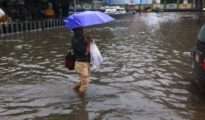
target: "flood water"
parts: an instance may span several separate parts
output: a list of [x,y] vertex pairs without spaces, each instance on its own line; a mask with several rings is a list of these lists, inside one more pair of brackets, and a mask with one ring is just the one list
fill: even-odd
[[78,77],[76,73],[72,71],[68,71],[64,66],[64,57],[66,52],[70,47],[71,33],[63,29],[50,30],[43,32],[39,32],[27,33],[23,35],[12,36],[7,38],[1,38],[0,45],[0,120],[205,120],[205,100],[202,96],[197,94],[197,90],[193,90],[192,83],[193,78],[192,73],[190,52],[196,41],[196,37],[200,27],[195,13],[143,13],[117,19],[116,21],[108,25],[95,28],[95,40],[101,51],[105,61],[99,69],[92,71],[92,82],[84,98],[79,97],[71,88],[78,82]]

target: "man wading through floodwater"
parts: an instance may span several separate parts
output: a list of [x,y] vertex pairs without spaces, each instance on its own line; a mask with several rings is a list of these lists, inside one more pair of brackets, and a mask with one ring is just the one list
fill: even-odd
[[[112,17],[102,12],[98,11],[86,11],[82,12],[78,12],[71,15],[64,19],[65,25],[65,27],[73,31],[74,33],[74,35],[72,41],[72,48],[74,53],[75,59],[75,71],[79,74],[80,82],[73,88],[80,93],[82,96],[86,91],[90,82],[90,57],[92,58],[92,61],[96,61],[91,63],[93,64],[91,65],[98,65],[102,62],[102,58],[99,51],[97,47],[94,43],[90,44],[91,42],[90,37],[85,38],[83,30],[83,28],[89,27],[102,24],[108,23],[114,20]],[[95,49],[90,51],[90,47],[92,50],[92,48]],[[90,52],[92,53],[91,56],[90,56]]]
[[79,75],[80,82],[74,87],[74,91],[75,90],[81,95],[83,95],[86,91],[90,82],[90,50],[89,46],[91,41],[85,38],[83,28],[77,28],[73,29],[74,34],[72,40],[72,48],[74,53],[75,59],[75,70]]

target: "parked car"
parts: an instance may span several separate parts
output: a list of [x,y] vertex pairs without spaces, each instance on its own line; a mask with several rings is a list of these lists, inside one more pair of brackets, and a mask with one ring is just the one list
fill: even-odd
[[116,6],[106,6],[104,7],[105,11],[106,14],[115,15],[126,14],[126,11],[124,7]]
[[193,48],[192,53],[192,63],[193,73],[195,77],[195,81],[201,90],[205,91],[205,25],[203,25],[200,30],[198,35],[198,39],[195,47]]

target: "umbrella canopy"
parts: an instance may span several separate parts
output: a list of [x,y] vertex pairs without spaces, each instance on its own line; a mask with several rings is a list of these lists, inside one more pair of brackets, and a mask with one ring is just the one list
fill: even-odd
[[71,29],[82,27],[87,27],[95,25],[104,24],[110,22],[114,20],[115,19],[110,16],[102,12],[98,11],[83,11],[85,12],[81,12],[75,13],[69,16],[64,20],[65,24],[65,27]]

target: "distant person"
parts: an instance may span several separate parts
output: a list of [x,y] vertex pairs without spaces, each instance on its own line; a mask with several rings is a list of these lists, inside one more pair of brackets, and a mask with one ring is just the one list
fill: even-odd
[[0,8],[0,23],[8,21],[7,20],[7,16],[3,9]]
[[48,18],[54,18],[56,16],[55,13],[54,8],[53,10],[53,6],[50,2],[48,5],[48,7],[44,12],[45,16]]
[[75,28],[74,30],[73,28],[74,35],[72,39],[72,47],[76,61],[75,64],[75,71],[79,74],[80,82],[73,88],[81,95],[83,95],[86,91],[90,82],[90,51],[89,47],[91,40],[91,38],[89,37],[86,38],[84,35],[84,33],[83,28]]

